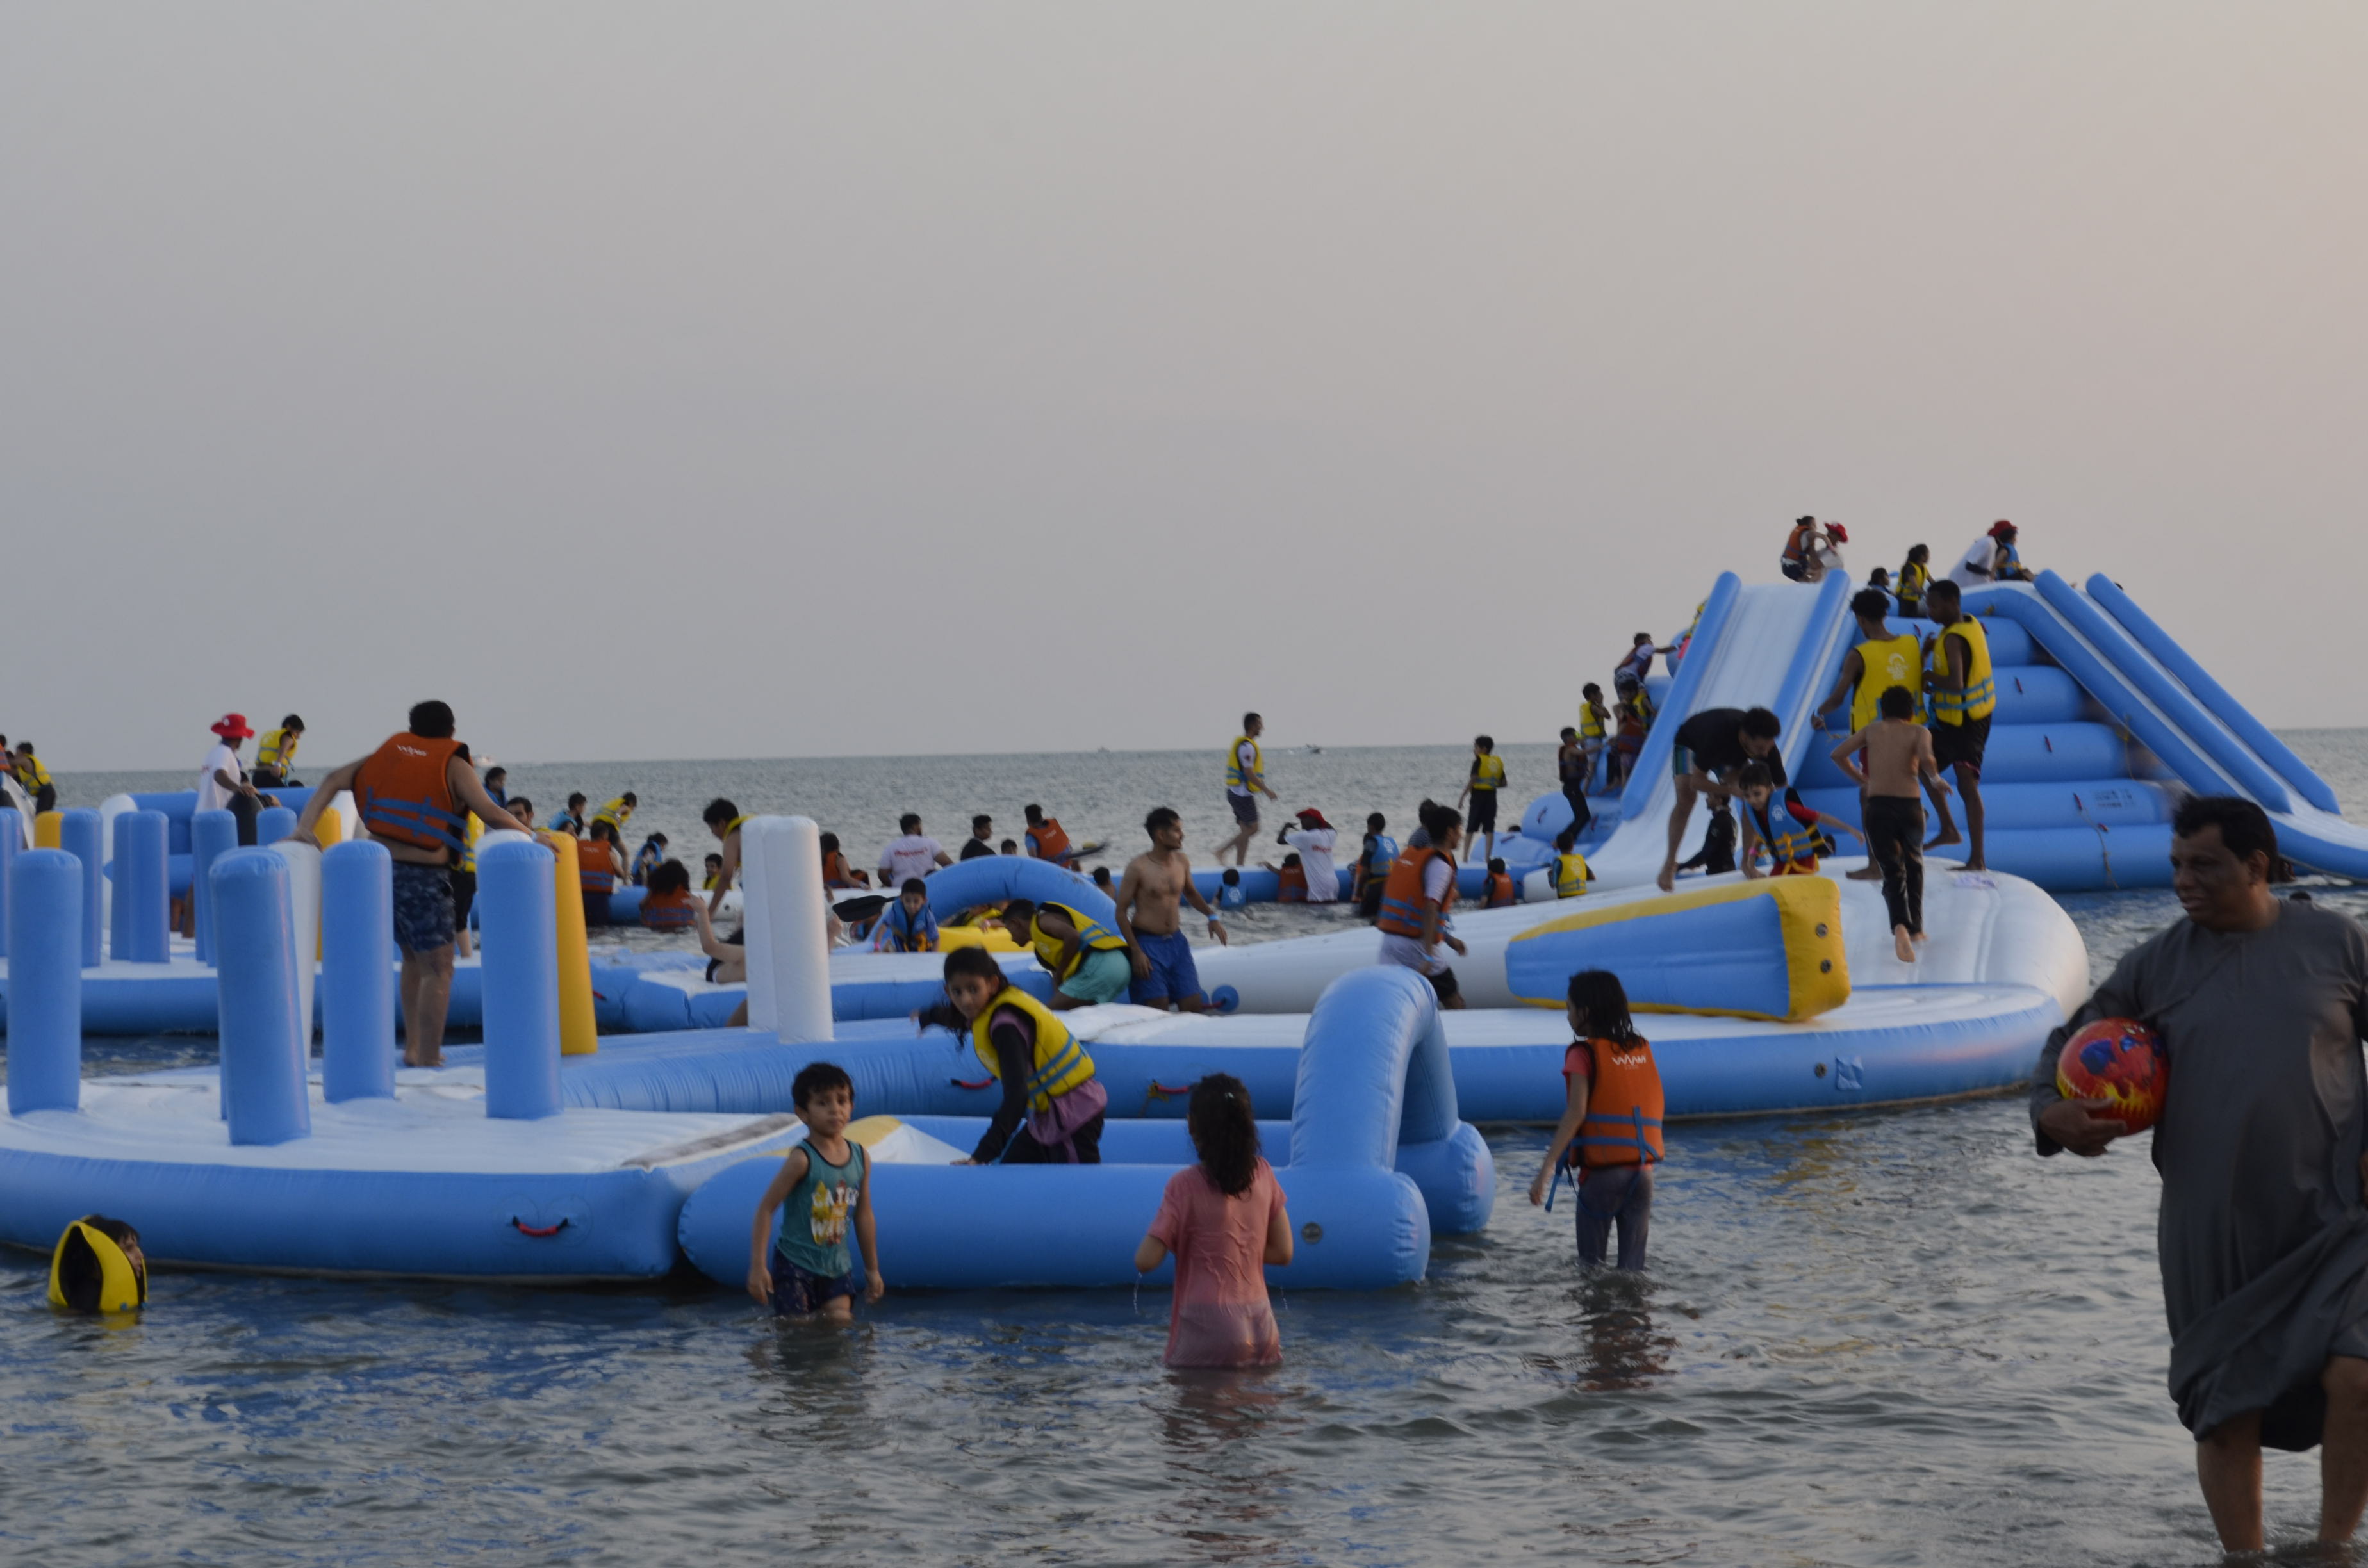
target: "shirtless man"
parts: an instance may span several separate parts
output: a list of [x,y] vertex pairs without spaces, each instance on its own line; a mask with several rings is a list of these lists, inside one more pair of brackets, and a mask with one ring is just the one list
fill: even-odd
[[1154,847],[1128,864],[1116,900],[1118,931],[1127,944],[1134,977],[1131,988],[1132,1002],[1165,1010],[1171,1003],[1184,1012],[1201,1013],[1207,1008],[1188,941],[1180,933],[1180,903],[1188,902],[1207,919],[1209,928],[1222,945],[1229,941],[1224,925],[1191,881],[1190,860],[1181,851],[1184,835],[1177,811],[1162,806],[1148,813],[1144,824]]
[[1896,955],[1903,963],[1916,961],[1915,942],[1923,938],[1921,914],[1923,812],[1918,783],[1932,790],[1936,800],[1945,797],[1949,787],[1939,778],[1930,733],[1916,722],[1917,702],[1904,686],[1884,688],[1879,700],[1879,717],[1833,748],[1832,758],[1861,789],[1867,848],[1880,865],[1887,912],[1894,932]]

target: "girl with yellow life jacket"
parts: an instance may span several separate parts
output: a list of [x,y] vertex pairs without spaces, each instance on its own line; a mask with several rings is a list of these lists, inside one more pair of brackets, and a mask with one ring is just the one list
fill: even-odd
[[1553,863],[1556,898],[1563,899],[1581,896],[1587,892],[1587,884],[1594,876],[1584,857],[1576,849],[1579,829],[1574,825],[1565,829],[1554,840],[1555,858]]
[[1426,800],[1418,814],[1429,843],[1406,848],[1394,861],[1385,882],[1376,926],[1382,934],[1380,960],[1412,968],[1430,980],[1442,1008],[1458,1009],[1465,1006],[1453,970],[1436,956],[1442,942],[1460,957],[1467,952],[1465,945],[1448,929],[1450,911],[1456,896],[1456,863],[1453,852],[1462,842],[1462,817],[1454,808]]
[[1605,1262],[1613,1228],[1618,1232],[1617,1267],[1634,1271],[1645,1266],[1654,1182],[1654,1167],[1663,1160],[1664,1090],[1649,1042],[1634,1031],[1624,989],[1611,971],[1592,969],[1572,975],[1567,991],[1568,1018],[1575,1039],[1565,1053],[1566,1107],[1529,1191],[1531,1203],[1551,1208],[1554,1192],[1566,1170],[1575,1170],[1577,1245],[1582,1264],[1592,1267]]
[[1929,544],[1918,543],[1911,547],[1895,582],[1894,593],[1901,618],[1910,619],[1921,619],[1924,614],[1923,601],[1931,581]]
[[1104,1123],[1107,1092],[1096,1077],[1093,1060],[1052,1009],[1010,983],[993,957],[980,948],[963,948],[946,954],[944,971],[947,1001],[915,1015],[923,1029],[934,1025],[967,1036],[973,1054],[1002,1090],[1002,1102],[966,1165],[1051,1163],[1099,1164],[1099,1140]]
[[266,732],[259,744],[251,781],[260,788],[301,788],[301,781],[292,776],[293,761],[305,727],[301,716],[292,713],[285,716],[280,726]]
[[1009,934],[1030,946],[1041,965],[1054,978],[1054,990],[1050,1005],[1056,1012],[1122,1000],[1133,977],[1125,942],[1116,932],[1071,904],[1050,901],[1040,903],[1017,898],[1006,903],[1000,918]]

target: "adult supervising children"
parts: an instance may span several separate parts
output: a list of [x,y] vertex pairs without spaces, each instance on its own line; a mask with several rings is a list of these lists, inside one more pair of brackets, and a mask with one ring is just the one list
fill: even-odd
[[1339,892],[1337,869],[1333,858],[1338,835],[1319,810],[1308,807],[1295,813],[1295,825],[1281,830],[1277,842],[1297,852],[1305,881],[1304,902],[1318,903],[1338,903]]
[[1922,939],[1922,807],[1918,790],[1921,783],[1941,799],[1948,790],[1934,768],[1932,734],[1915,722],[1916,705],[1904,687],[1893,687],[1883,692],[1877,719],[1834,747],[1832,757],[1861,789],[1867,848],[1880,869],[1896,956],[1905,963],[1916,960],[1915,941]]
[[[1935,759],[1940,767],[1952,770],[1964,801],[1968,853],[1966,869],[1986,870],[1985,819],[1979,781],[1997,700],[1986,629],[1964,610],[1958,584],[1943,579],[1931,585],[1927,604],[1940,629],[1926,643],[1926,687]],[[1931,795],[1941,821],[1940,831],[1925,847],[1939,847],[1962,841],[1941,792]]]
[[1777,787],[1788,783],[1778,744],[1782,723],[1773,712],[1761,707],[1746,710],[1721,708],[1702,710],[1687,719],[1678,729],[1672,752],[1672,767],[1676,782],[1676,800],[1668,821],[1667,855],[1656,883],[1664,892],[1673,888],[1679,849],[1695,801],[1702,795],[1723,801],[1733,792],[1732,776],[1748,761],[1766,761]]
[[[242,713],[228,713],[210,727],[217,739],[202,764],[198,781],[197,811],[222,809],[231,811],[236,820],[238,843],[245,847],[256,843],[256,818],[265,800],[248,778],[237,754],[242,742],[254,734]],[[19,777],[25,773],[24,757],[29,755],[20,746]]]
[[1562,1170],[1574,1169],[1577,1245],[1582,1264],[1593,1267],[1605,1262],[1613,1228],[1618,1232],[1617,1267],[1632,1271],[1645,1267],[1656,1166],[1663,1158],[1664,1089],[1648,1041],[1634,1031],[1624,990],[1611,971],[1597,970],[1574,973],[1567,987],[1567,1017],[1575,1038],[1565,1055],[1566,1108],[1528,1193],[1533,1206],[1545,1204]]
[[473,812],[489,828],[526,831],[482,786],[465,744],[454,738],[455,717],[446,703],[429,699],[410,709],[407,730],[392,736],[369,756],[336,768],[315,787],[298,822],[295,837],[314,844],[313,829],[327,803],[342,791],[351,790],[361,828],[393,858],[393,932],[401,954],[401,1008],[405,1026],[404,1062],[413,1067],[438,1067],[451,981],[456,912],[450,870],[462,846],[463,812]]
[[1241,731],[1230,746],[1225,769],[1226,801],[1238,826],[1235,835],[1216,847],[1214,861],[1221,866],[1227,848],[1235,850],[1236,868],[1246,865],[1247,848],[1260,828],[1257,796],[1262,793],[1271,801],[1280,798],[1266,783],[1258,739],[1262,734],[1263,722],[1259,713],[1245,713]]
[[1468,797],[1471,808],[1463,827],[1467,842],[1485,834],[1485,845],[1479,855],[1484,861],[1493,857],[1498,796],[1508,778],[1504,761],[1495,754],[1493,736],[1476,735],[1473,746],[1474,756],[1463,788],[1456,802],[1460,810]]
[[1172,1005],[1186,1012],[1204,1012],[1206,1006],[1189,942],[1180,930],[1181,903],[1188,903],[1205,918],[1210,931],[1222,945],[1229,940],[1224,926],[1192,882],[1189,858],[1181,852],[1184,835],[1178,812],[1163,806],[1149,812],[1144,824],[1154,847],[1128,863],[1115,903],[1119,934],[1128,946],[1133,975],[1132,1001],[1161,1009]]
[[1386,881],[1376,926],[1382,934],[1379,954],[1381,961],[1413,969],[1430,981],[1441,1007],[1458,1010],[1465,1006],[1454,970],[1437,955],[1442,942],[1459,957],[1466,954],[1466,946],[1447,928],[1457,889],[1455,850],[1461,843],[1462,819],[1453,808],[1426,801],[1418,814],[1426,843],[1411,845],[1395,858]]

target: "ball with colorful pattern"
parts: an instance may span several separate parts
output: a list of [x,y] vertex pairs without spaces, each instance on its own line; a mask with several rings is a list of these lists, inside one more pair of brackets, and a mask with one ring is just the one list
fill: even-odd
[[2130,1134],[2151,1128],[2161,1115],[2168,1085],[2169,1058],[2158,1033],[2142,1022],[2128,1018],[2105,1018],[2088,1025],[2066,1040],[2058,1060],[2057,1088],[2066,1098],[2108,1100],[2112,1106],[2096,1113],[2100,1119],[2123,1121]]

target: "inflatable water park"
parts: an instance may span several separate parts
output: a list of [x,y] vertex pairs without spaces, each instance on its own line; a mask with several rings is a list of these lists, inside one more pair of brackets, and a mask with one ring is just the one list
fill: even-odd
[[[1658,1059],[1668,1119],[1840,1111],[2005,1091],[2089,991],[2088,954],[2053,892],[2166,881],[2169,812],[2184,791],[2247,794],[2269,811],[2299,867],[2368,876],[2368,835],[2340,818],[2331,791],[2104,577],[2078,589],[2049,574],[1964,594],[1987,632],[1998,706],[1987,767],[1989,869],[1928,860],[1925,940],[1912,963],[1898,956],[1880,892],[1835,858],[1806,877],[1691,876],[1661,892],[1676,718],[1712,708],[1769,707],[1781,717],[1782,757],[1809,804],[1854,823],[1859,802],[1810,721],[1856,637],[1846,583],[1713,585],[1626,787],[1600,796],[1581,843],[1600,879],[1583,897],[1555,898],[1542,868],[1571,810],[1559,794],[1533,803],[1497,851],[1528,874],[1514,905],[1455,913],[1463,1010],[1446,1010],[1418,974],[1381,960],[1381,933],[1367,926],[1195,953],[1212,1010],[1188,1014],[1108,1004],[1056,1015],[1109,1098],[1100,1164],[977,1168],[960,1164],[1003,1093],[973,1041],[913,1017],[946,996],[940,955],[831,951],[815,824],[758,816],[743,826],[746,983],[712,985],[689,954],[594,955],[568,839],[490,832],[478,844],[480,956],[456,968],[452,1022],[484,1034],[432,1069],[399,1065],[388,853],[366,838],[337,843],[333,805],[324,848],[293,839],[295,790],[241,848],[227,812],[195,812],[191,795],[120,796],[97,812],[0,815],[8,1112],[0,1121],[0,1241],[44,1250],[86,1212],[136,1213],[148,1256],[166,1266],[535,1281],[650,1278],[687,1266],[736,1286],[748,1269],[749,1215],[781,1155],[803,1135],[790,1087],[801,1068],[827,1060],[848,1071],[899,1280],[919,1287],[1131,1283],[1133,1249],[1168,1176],[1192,1159],[1182,1108],[1195,1083],[1222,1072],[1248,1086],[1303,1242],[1290,1283],[1364,1290],[1422,1279],[1433,1237],[1487,1226],[1495,1176],[1476,1122],[1551,1122],[1563,1111],[1564,988],[1578,970],[1617,972]],[[1115,926],[1115,908],[1090,879],[1041,860],[989,856],[940,869],[927,885],[941,920],[1024,898]],[[85,1038],[182,1028],[220,1037],[216,1066],[86,1078]],[[1011,986],[1048,1000],[1053,979],[1031,949],[993,955]],[[195,899],[195,939],[166,928],[176,895]]]

